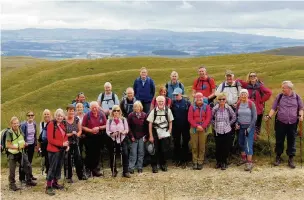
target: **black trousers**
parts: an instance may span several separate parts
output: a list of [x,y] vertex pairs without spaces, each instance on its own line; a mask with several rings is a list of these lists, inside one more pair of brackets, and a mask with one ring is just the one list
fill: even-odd
[[[28,160],[30,163],[31,165],[32,163],[32,162],[34,154],[35,148],[35,144],[30,144],[32,145],[28,145],[25,149],[25,153],[27,154]],[[19,174],[20,174],[19,178],[20,182],[21,180],[25,180],[25,173],[21,171],[20,167],[19,169]],[[30,174],[31,177],[34,177],[32,176],[34,175]]]
[[[119,144],[115,141],[113,141],[110,137],[111,141],[109,143],[108,148],[110,159],[110,164],[111,170],[117,171],[117,161],[121,159],[122,158],[123,173],[127,173],[128,172],[129,162],[129,147],[128,142],[126,137],[121,144]],[[114,154],[115,156],[115,161],[114,158]]]
[[[172,129],[172,133],[174,145],[174,151],[173,149],[174,154],[173,157],[175,161],[186,162],[188,161],[189,146],[190,136],[190,128],[189,126],[185,126],[181,124],[178,124],[174,123]],[[182,139],[182,143],[181,141]]]
[[45,157],[43,165],[44,164],[45,166],[45,173],[48,174],[49,166],[48,152],[47,149],[47,143],[41,143],[40,145],[42,153],[42,155],[40,156]]
[[230,148],[231,150],[232,140],[232,136],[230,131],[229,133],[223,134],[215,134],[215,138],[216,150],[215,155],[216,153],[216,159],[217,163],[226,163],[227,165],[227,160],[229,153]]
[[169,137],[164,138],[160,139],[159,139],[155,130],[154,128],[153,130],[154,146],[155,150],[155,154],[151,156],[151,166],[156,168],[157,164],[164,165],[168,164],[167,163],[168,154],[170,146],[170,142],[171,138]]
[[58,152],[48,152],[48,156],[50,167],[49,165],[49,170],[47,176],[47,181],[58,180],[61,178],[61,170],[63,163],[64,153],[65,155],[66,151],[62,150]]
[[[64,169],[65,177],[68,177],[66,178],[71,179],[73,174],[73,163],[76,169],[76,173],[79,179],[82,179],[83,175],[83,162],[82,158],[80,154],[80,150],[78,145],[76,144],[70,144],[70,148],[68,152],[66,154],[65,159],[68,159],[63,163],[65,163],[65,167],[64,165],[65,171]],[[67,163],[67,167],[66,165]]]
[[257,128],[255,130],[258,135],[260,135],[261,128],[263,116],[263,114],[259,114],[258,116],[257,114],[257,119],[255,127]]
[[275,151],[278,156],[280,156],[283,152],[284,151],[284,147],[285,137],[287,137],[287,147],[286,154],[289,156],[295,156],[296,151],[295,140],[296,142],[297,128],[297,123],[291,124],[285,124],[277,120],[276,119],[275,126],[275,132],[276,140]]

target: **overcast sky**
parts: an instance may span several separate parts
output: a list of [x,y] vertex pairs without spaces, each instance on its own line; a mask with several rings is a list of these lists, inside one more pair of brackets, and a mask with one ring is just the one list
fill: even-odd
[[258,1],[251,2],[247,1],[238,2],[234,1],[209,2],[203,1],[157,1],[93,1],[33,1],[1,0],[1,21],[2,29],[44,28],[78,28],[101,29],[163,29],[177,31],[204,31],[213,30],[276,36],[281,37],[299,38],[304,39],[304,1],[291,2],[273,1],[268,2]]

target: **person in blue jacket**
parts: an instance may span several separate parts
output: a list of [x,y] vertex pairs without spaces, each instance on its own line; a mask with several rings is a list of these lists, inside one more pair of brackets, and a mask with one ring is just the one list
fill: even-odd
[[148,72],[146,68],[144,67],[143,66],[140,70],[140,77],[137,78],[134,82],[133,87],[136,99],[140,101],[142,101],[141,102],[143,106],[143,111],[146,113],[148,113],[150,109],[151,102],[155,94],[155,85],[153,80],[149,77],[148,76]]

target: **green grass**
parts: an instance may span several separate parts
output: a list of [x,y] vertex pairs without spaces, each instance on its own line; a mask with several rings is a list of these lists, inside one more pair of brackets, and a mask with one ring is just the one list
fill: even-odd
[[113,86],[113,91],[118,94],[120,99],[122,93],[127,87],[132,86],[134,80],[139,74],[139,69],[143,66],[147,67],[149,71],[149,75],[155,80],[157,87],[165,84],[169,79],[171,71],[175,70],[179,73],[180,79],[185,85],[186,91],[189,96],[193,80],[197,78],[197,67],[203,64],[206,65],[209,75],[215,78],[217,84],[220,84],[224,79],[224,73],[226,69],[232,69],[237,77],[244,79],[247,73],[251,71],[256,71],[267,87],[271,88],[274,93],[267,105],[267,111],[274,98],[280,91],[280,85],[283,80],[292,80],[295,84],[296,92],[303,97],[304,93],[303,86],[304,88],[304,57],[267,55],[257,54],[242,54],[236,55],[215,56],[181,59],[173,58],[143,57],[121,58],[102,59],[92,60],[75,60],[49,61],[24,57],[1,57],[1,117],[1,126],[6,127],[11,117],[16,116],[25,121],[25,113],[29,110],[33,110],[36,114],[36,121],[40,122],[42,111],[47,108],[53,111],[60,107],[63,108],[74,99],[76,94],[80,92],[84,92],[88,101],[96,100],[98,96],[103,90],[103,86],[106,81],[110,81]]

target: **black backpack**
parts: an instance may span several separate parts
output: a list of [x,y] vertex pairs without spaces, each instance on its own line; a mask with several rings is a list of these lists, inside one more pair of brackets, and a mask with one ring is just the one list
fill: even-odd
[[115,94],[116,93],[112,92],[112,96],[111,99],[104,100],[105,94],[106,93],[102,93],[100,103],[101,101],[101,104],[102,106],[102,102],[105,101],[108,103],[108,102],[112,100],[114,103],[115,105]]
[[165,106],[165,114],[163,115],[157,115],[157,112],[155,107],[154,110],[154,117],[153,122],[152,122],[154,126],[160,126],[156,124],[155,123],[156,117],[159,116],[165,116],[166,120],[168,124],[168,126],[164,128],[166,128],[166,131],[168,131],[169,127],[168,110],[168,108],[169,107]]
[[12,135],[12,134],[13,133],[9,132],[10,128],[6,128],[2,130],[1,133],[1,152],[2,154],[5,150],[6,154],[8,151],[6,150],[8,150],[6,146],[6,138],[8,133],[9,133],[11,138],[13,138]]

